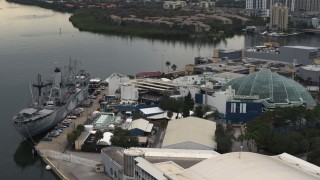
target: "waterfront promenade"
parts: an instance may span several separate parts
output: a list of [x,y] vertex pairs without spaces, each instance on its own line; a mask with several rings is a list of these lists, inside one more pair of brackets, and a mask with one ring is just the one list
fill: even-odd
[[100,106],[98,101],[102,96],[103,94],[107,94],[107,90],[102,90],[100,95],[98,95],[98,98],[93,100],[92,106],[84,108],[84,111],[81,116],[76,119],[72,120],[72,123],[66,129],[65,127],[63,131],[58,137],[54,137],[52,141],[40,141],[35,147],[37,152],[46,163],[50,165],[52,169],[57,175],[61,179],[80,180],[95,179],[99,180],[100,179],[110,179],[102,173],[97,173],[94,168],[86,165],[81,165],[81,164],[66,160],[62,160],[58,158],[54,158],[47,153],[50,152],[56,152],[56,154],[60,154],[68,156],[72,156],[80,159],[84,159],[88,161],[92,161],[94,163],[100,163],[100,153],[86,153],[72,150],[68,149],[68,145],[67,134],[75,129],[80,124],[84,124],[87,119],[91,116],[92,112],[97,110]]

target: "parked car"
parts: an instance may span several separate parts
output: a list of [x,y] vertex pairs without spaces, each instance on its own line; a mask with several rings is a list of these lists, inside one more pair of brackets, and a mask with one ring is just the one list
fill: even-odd
[[61,122],[63,124],[68,124],[72,123],[71,119],[66,119]]
[[97,96],[93,95],[89,95],[91,96],[88,98],[93,99],[97,99]]
[[42,137],[42,141],[52,141],[52,137],[46,136],[43,138]]
[[56,137],[60,135],[61,134],[57,131],[51,131],[48,136],[51,137]]
[[59,124],[58,127],[61,128],[66,128],[69,127],[63,124]]
[[78,116],[69,115],[71,116],[67,116],[67,119],[76,119],[77,117]]

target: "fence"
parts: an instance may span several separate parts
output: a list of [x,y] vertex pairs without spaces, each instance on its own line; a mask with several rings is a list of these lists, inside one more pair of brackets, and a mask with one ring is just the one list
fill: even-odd
[[44,150],[43,153],[46,157],[48,157],[61,160],[66,161],[73,163],[80,164],[86,166],[92,167],[92,168],[96,167],[96,164],[100,164],[100,162],[95,161],[84,158],[79,157],[71,154],[66,154],[50,150]]

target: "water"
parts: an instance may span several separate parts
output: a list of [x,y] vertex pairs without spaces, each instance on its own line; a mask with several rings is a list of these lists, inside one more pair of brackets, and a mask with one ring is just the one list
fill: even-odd
[[[0,153],[0,179],[57,179],[52,173],[45,170],[45,166],[37,157],[33,157],[31,147],[28,143],[20,144],[21,138],[11,124],[12,116],[31,102],[31,97],[28,84],[34,82],[38,72],[46,78],[51,76],[54,64],[65,65],[70,57],[81,61],[81,66],[90,72],[93,77],[106,78],[114,72],[133,75],[141,71],[166,71],[165,62],[168,60],[180,69],[186,64],[193,63],[193,58],[199,54],[206,57],[212,56],[214,49],[237,49],[260,44],[269,40],[262,37],[240,35],[210,44],[197,44],[182,42],[151,40],[147,39],[102,35],[78,31],[68,20],[70,14],[59,13],[36,7],[13,4],[0,0],[0,103],[0,140],[1,144]],[[320,38],[311,36],[302,36],[281,39],[280,45],[302,45],[319,46]]]

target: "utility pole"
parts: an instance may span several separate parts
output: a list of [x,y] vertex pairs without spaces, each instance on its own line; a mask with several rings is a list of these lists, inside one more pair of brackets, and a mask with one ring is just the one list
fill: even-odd
[[161,55],[162,59],[162,71],[161,71],[163,74],[163,57],[164,55],[163,54]]

